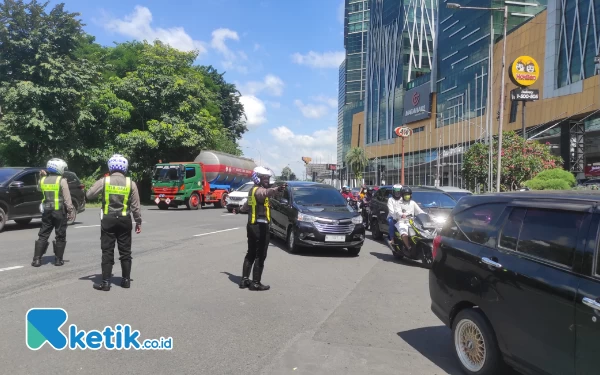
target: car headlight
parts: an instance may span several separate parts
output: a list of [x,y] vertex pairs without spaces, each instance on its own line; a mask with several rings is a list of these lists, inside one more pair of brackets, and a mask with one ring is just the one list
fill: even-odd
[[363,223],[363,219],[362,216],[356,216],[352,218],[352,223],[355,224],[361,224]]
[[431,216],[432,219],[435,223],[440,224],[444,224],[446,220],[446,217],[444,216]]
[[297,220],[302,222],[311,223],[315,222],[317,219],[317,217],[309,215],[304,214],[302,213],[298,213],[298,215]]

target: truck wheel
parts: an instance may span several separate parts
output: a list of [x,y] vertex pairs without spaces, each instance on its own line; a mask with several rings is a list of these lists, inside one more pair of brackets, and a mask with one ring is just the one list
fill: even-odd
[[193,193],[190,197],[186,202],[186,205],[189,210],[198,210],[200,203],[200,197],[197,193]]
[[158,208],[161,210],[167,210],[169,208],[169,204],[168,206],[165,202],[161,202],[158,204]]
[[218,208],[222,208],[223,206],[221,201],[216,202],[214,203],[214,207]]

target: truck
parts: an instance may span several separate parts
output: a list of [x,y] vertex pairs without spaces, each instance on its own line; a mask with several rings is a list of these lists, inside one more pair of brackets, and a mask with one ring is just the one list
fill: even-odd
[[152,181],[152,193],[151,198],[161,210],[166,210],[170,207],[176,208],[184,204],[191,211],[210,204],[217,208],[225,207],[228,194],[251,180],[253,170],[256,166],[255,162],[251,159],[211,150],[201,151],[194,161],[161,163],[155,165]]

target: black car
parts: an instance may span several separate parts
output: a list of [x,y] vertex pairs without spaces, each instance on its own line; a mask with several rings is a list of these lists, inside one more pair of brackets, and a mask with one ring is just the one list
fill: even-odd
[[270,200],[271,205],[272,233],[276,236],[286,240],[288,250],[293,253],[297,252],[300,248],[307,247],[347,248],[351,255],[358,255],[364,242],[365,236],[365,229],[360,213],[350,207],[339,191],[335,187],[319,183],[293,181],[287,182],[288,188],[276,198]]
[[563,191],[537,191],[475,195],[461,198],[440,234],[434,241],[432,268],[430,272],[429,283],[432,310],[445,325],[452,329],[452,343],[461,366],[466,374],[506,374],[505,363],[526,374],[548,374],[567,375],[599,373],[597,359],[600,352],[600,191]]
[[[14,167],[0,168],[0,231],[2,231],[7,221],[12,220],[19,224],[24,225],[28,224],[32,219],[41,218],[41,214],[39,209],[43,196],[39,189],[40,171],[44,168]],[[75,173],[65,170],[64,175],[68,182],[73,204],[77,213],[85,212],[85,187],[80,181]],[[75,221],[76,214],[75,217],[68,223],[71,224]]]
[[[446,193],[436,188],[420,187],[410,187],[413,193],[412,198],[436,223],[440,224],[444,222],[451,211],[456,205],[456,201]],[[374,195],[371,204],[371,211],[372,215],[371,222],[371,229],[373,238],[379,240],[383,238],[384,234],[388,234],[388,228],[387,217],[389,212],[387,204],[392,195],[392,184],[385,186],[381,186]]]

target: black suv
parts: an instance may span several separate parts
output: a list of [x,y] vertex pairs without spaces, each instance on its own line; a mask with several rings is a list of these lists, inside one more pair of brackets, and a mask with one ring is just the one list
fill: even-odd
[[350,254],[355,256],[359,254],[365,238],[365,230],[361,214],[350,207],[339,191],[332,186],[319,183],[292,181],[288,183],[288,188],[276,198],[270,199],[271,207],[272,233],[276,236],[286,240],[288,249],[291,253],[295,253],[302,247],[347,248]]
[[[42,217],[39,209],[43,196],[38,187],[40,178],[39,173],[43,168],[11,167],[0,168],[0,231],[2,231],[7,221],[12,220],[19,224],[24,225],[28,224],[33,219]],[[63,176],[67,178],[73,203],[77,213],[85,212],[85,188],[78,178],[75,173],[66,170]],[[68,223],[71,224],[75,221],[76,214],[75,217]]]
[[[410,187],[413,193],[412,198],[436,223],[441,224],[444,222],[451,211],[456,205],[456,201],[450,196],[442,190],[436,188],[422,187]],[[388,228],[387,217],[389,212],[387,204],[390,197],[392,197],[392,184],[385,186],[381,186],[374,195],[371,204],[371,211],[372,215],[371,222],[371,227],[372,235],[375,240],[379,240],[383,238],[384,234],[388,234]]]
[[464,371],[469,374],[504,374],[502,367],[507,364],[527,374],[549,374],[566,375],[598,373],[598,354],[600,350],[600,193],[592,191],[536,191],[477,195],[462,197],[440,234],[434,241],[433,254],[434,259],[429,280],[432,311],[452,330],[455,352]]

